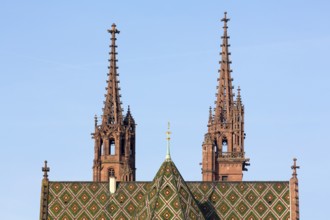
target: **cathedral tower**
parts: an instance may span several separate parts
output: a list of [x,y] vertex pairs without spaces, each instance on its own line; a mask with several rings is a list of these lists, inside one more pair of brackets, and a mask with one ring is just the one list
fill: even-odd
[[244,107],[242,103],[240,92],[240,88],[238,88],[236,100],[232,97],[234,97],[231,74],[232,71],[230,67],[231,62],[229,58],[230,54],[228,41],[229,37],[227,33],[227,23],[229,20],[225,14],[222,20],[224,23],[224,33],[222,37],[221,52],[221,58],[217,90],[214,113],[210,107],[208,125],[208,131],[205,135],[204,141],[202,147],[203,156],[202,157],[202,171],[203,181],[242,181],[243,171],[248,164],[249,159],[245,158],[244,145]]
[[121,104],[119,90],[120,90],[117,69],[116,34],[120,34],[113,23],[111,30],[107,31],[111,34],[110,57],[109,62],[110,62],[105,99],[101,124],[98,126],[97,116],[95,116],[95,130],[92,135],[95,142],[94,151],[93,174],[93,181],[109,181],[109,176],[115,176],[118,181],[135,181],[135,121],[131,114],[129,106],[126,116],[123,118],[123,111]]

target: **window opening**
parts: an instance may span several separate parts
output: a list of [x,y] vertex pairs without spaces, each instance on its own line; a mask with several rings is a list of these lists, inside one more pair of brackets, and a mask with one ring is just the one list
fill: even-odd
[[222,152],[228,152],[228,143],[226,138],[223,138],[222,143]]
[[109,177],[114,177],[115,176],[115,172],[113,168],[110,168],[109,171]]
[[115,141],[114,140],[110,140],[109,143],[110,155],[115,155]]
[[103,149],[103,142],[101,139],[100,142],[99,154],[102,155],[104,154]]
[[121,155],[125,155],[125,144],[123,143],[125,143],[123,138],[121,141]]

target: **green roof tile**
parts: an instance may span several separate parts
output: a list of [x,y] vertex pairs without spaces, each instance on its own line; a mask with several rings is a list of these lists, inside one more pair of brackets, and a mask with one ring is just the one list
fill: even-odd
[[48,220],[59,219],[67,220],[80,219],[97,220],[142,219],[149,220],[158,218],[159,219],[219,219],[223,220],[233,218],[254,220],[267,218],[280,219],[288,219],[290,215],[289,190],[289,183],[284,181],[280,182],[185,182],[175,165],[172,161],[166,161],[161,166],[157,174],[152,182],[121,182],[117,183],[117,190],[114,194],[110,194],[109,189],[109,184],[104,182],[49,182],[48,207]]

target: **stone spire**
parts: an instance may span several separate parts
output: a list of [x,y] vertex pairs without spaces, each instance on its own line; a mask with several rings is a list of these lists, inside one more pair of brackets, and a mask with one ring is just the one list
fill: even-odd
[[109,62],[110,62],[105,99],[102,118],[101,125],[98,125],[97,117],[94,118],[95,130],[91,137],[95,140],[94,149],[93,172],[93,181],[109,181],[109,177],[113,176],[116,177],[116,181],[135,181],[135,123],[129,107],[125,118],[123,118],[123,112],[121,105],[119,90],[120,90],[117,69],[116,34],[119,33],[115,24],[112,24],[112,28],[107,31],[111,34],[110,57]]
[[111,44],[110,46],[111,50],[109,54],[110,56],[109,62],[110,62],[108,77],[106,90],[107,90],[106,98],[104,104],[105,105],[103,111],[102,124],[122,124],[122,110],[121,106],[119,90],[120,90],[118,77],[119,75],[117,72],[118,67],[117,66],[117,61],[116,54],[117,56],[116,47],[117,49],[116,42],[116,34],[120,33],[117,28],[115,24],[112,24],[112,28],[108,31],[111,35]]
[[244,145],[244,140],[245,136],[244,129],[244,107],[241,100],[240,90],[239,89],[237,98],[234,103],[233,94],[233,90],[231,74],[229,45],[228,41],[229,37],[227,31],[228,27],[226,23],[230,20],[227,18],[227,14],[225,11],[224,18],[220,21],[224,22],[224,30],[222,38],[221,51],[221,57],[219,74],[214,114],[214,116],[210,109],[208,123],[208,131],[204,137],[202,156],[202,167],[203,181],[242,181],[243,174],[242,171],[246,171],[247,169],[249,159],[245,158]]
[[229,45],[228,41],[229,37],[227,33],[228,28],[227,23],[230,20],[227,18],[227,14],[225,11],[224,18],[220,21],[224,22],[224,27],[223,25],[224,32],[222,37],[221,52],[220,70],[219,71],[220,75],[218,87],[216,104],[215,111],[215,121],[217,122],[226,123],[230,119],[231,115],[231,108],[233,103],[232,82],[230,64],[231,62],[229,58],[230,53],[229,50]]

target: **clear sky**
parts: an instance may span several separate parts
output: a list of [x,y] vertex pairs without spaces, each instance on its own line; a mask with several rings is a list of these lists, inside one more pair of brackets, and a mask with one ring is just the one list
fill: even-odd
[[166,148],[165,132],[167,128],[167,120],[172,122],[172,158],[186,180],[201,180],[201,146],[204,134],[207,130],[208,108],[214,105],[219,65],[220,39],[222,32],[221,20],[224,11],[228,11],[232,67],[235,87],[240,86],[245,109],[246,141],[246,153],[251,159],[251,166],[244,176],[244,180],[289,180],[291,173],[292,157],[298,157],[300,188],[301,219],[326,219],[330,195],[327,184],[330,180],[329,146],[329,100],[330,2],[321,0],[215,1],[28,1],[0,0],[0,7],[0,122],[0,180],[0,219],[27,220],[38,219],[43,160],[47,159],[51,168],[50,180],[69,180],[86,181],[92,179],[93,141],[90,137],[94,124],[93,119],[94,113],[100,115],[105,92],[110,36],[106,31],[114,21],[121,32],[117,41],[122,100],[125,112],[129,104],[137,125],[137,180],[151,180],[164,159]]

